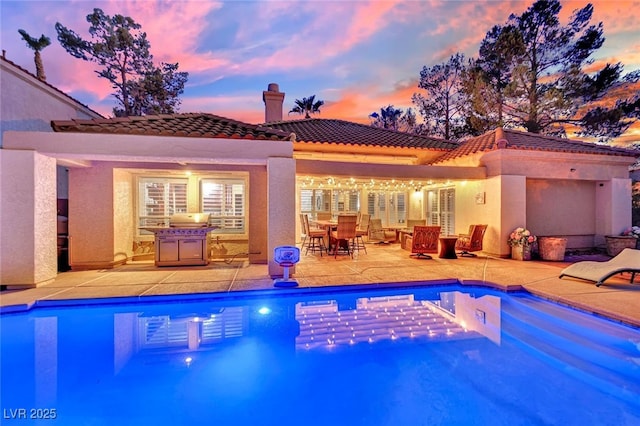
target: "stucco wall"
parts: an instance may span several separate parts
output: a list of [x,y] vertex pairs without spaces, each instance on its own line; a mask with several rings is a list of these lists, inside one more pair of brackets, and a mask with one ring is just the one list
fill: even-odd
[[[3,133],[10,130],[52,132],[50,121],[56,119],[63,119],[76,118],[80,119],[101,118],[99,114],[90,110],[67,96],[44,83],[28,73],[8,63],[4,60],[0,60],[0,86],[2,102],[0,102],[0,127]],[[0,136],[0,146],[2,146],[2,136]]]
[[2,195],[0,206],[0,236],[2,243],[0,247],[0,284],[11,286],[35,286],[54,279],[57,273],[56,230],[56,176],[55,159],[45,156],[33,151],[11,151],[1,150],[0,155],[0,166],[2,177],[0,191]]
[[425,195],[423,191],[410,191],[409,194],[408,205],[407,220],[416,220],[425,218],[424,214],[425,208],[424,203]]
[[499,186],[490,184],[489,181],[481,180],[483,181],[468,181],[458,182],[455,189],[456,193],[455,210],[455,224],[456,234],[466,234],[469,230],[469,225],[482,224],[488,224],[483,241],[483,251],[486,253],[499,256],[501,253],[499,238],[500,212],[499,200],[500,200],[499,192],[495,192]]
[[596,244],[604,244],[604,235],[618,235],[631,224],[631,211],[632,207],[631,188],[631,179],[612,179],[608,181],[597,182],[596,191],[596,199],[595,203],[597,207],[596,216]]
[[267,263],[268,256],[267,249],[267,222],[269,209],[267,197],[267,174],[266,167],[251,168],[249,184],[249,208],[248,212],[249,222],[249,257],[250,263],[259,263],[263,264]]
[[295,229],[296,218],[295,201],[296,197],[295,188],[296,161],[292,158],[269,158],[267,162],[267,201],[268,206],[267,249],[268,266],[269,276],[282,276],[282,268],[274,262],[274,249],[279,246],[286,245],[295,245]]
[[483,252],[491,256],[507,257],[511,254],[507,241],[509,233],[518,226],[526,226],[526,208],[525,185],[526,180],[524,176],[497,176],[485,180],[473,181],[464,181],[456,183],[455,222],[456,233],[467,233],[471,224],[488,224],[483,241]]
[[[33,286],[52,280],[57,273],[56,194],[65,199],[67,195],[66,173],[56,172],[56,159],[37,154],[33,151],[7,152],[3,149],[0,153],[4,158],[1,172],[3,179],[3,189],[0,194],[1,205],[0,212],[1,218],[0,239],[4,253],[0,258],[0,282],[5,285],[18,285]],[[50,120],[76,118],[80,119],[101,118],[98,114],[27,72],[0,58],[0,147],[4,147],[6,131],[32,131],[52,133]],[[36,133],[26,137],[29,142],[36,141],[39,137]],[[20,198],[19,207],[15,207],[16,195]],[[31,197],[33,205],[22,204]],[[27,160],[23,155],[33,156]],[[17,242],[16,233],[21,233]]]
[[567,248],[586,248],[594,246],[594,236],[596,232],[596,183],[591,181],[527,179],[527,226],[537,236],[558,236],[567,237]]
[[69,172],[69,262],[72,269],[97,268],[113,266],[114,254],[114,189],[113,168],[103,163],[96,163],[93,167],[83,168],[72,168]]
[[133,253],[133,241],[135,234],[135,228],[136,224],[135,215],[134,184],[132,175],[129,171],[121,169],[114,169],[113,177],[114,181],[114,215],[113,219],[114,235],[114,262],[125,261],[131,257]]

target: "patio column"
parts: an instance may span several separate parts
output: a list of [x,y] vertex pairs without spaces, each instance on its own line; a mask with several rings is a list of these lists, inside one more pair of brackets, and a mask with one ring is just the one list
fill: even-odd
[[494,217],[493,221],[489,221],[489,228],[495,226],[495,234],[493,231],[485,235],[484,250],[489,253],[497,254],[502,257],[509,257],[511,251],[507,241],[511,231],[517,227],[526,226],[526,177],[519,175],[502,175],[487,179],[487,183],[486,190],[488,194],[486,204],[489,212],[488,217]]
[[[296,167],[295,160],[291,158],[268,158],[267,163],[267,203],[268,207],[267,216],[267,246],[268,272],[271,277],[283,276],[283,269],[274,260],[274,247],[285,245],[295,245],[296,216],[295,211],[295,177]],[[293,267],[289,273],[294,272]]]
[[0,218],[0,238],[2,242],[0,246],[0,283],[10,288],[35,287],[55,279],[57,271],[56,159],[28,150],[13,150],[1,149],[0,154]]
[[626,228],[632,225],[632,184],[631,179],[623,178],[614,178],[608,181],[597,182],[596,187],[596,200],[595,204],[596,212],[596,232],[594,244],[601,245],[605,243],[604,238],[605,235],[618,235]]
[[[130,193],[132,184],[124,182],[127,177],[120,177],[110,164],[98,163],[91,167],[69,169],[69,262],[72,270],[111,268],[126,262],[127,254],[131,252],[130,242],[132,237],[133,198]],[[125,247],[123,241],[130,245]]]

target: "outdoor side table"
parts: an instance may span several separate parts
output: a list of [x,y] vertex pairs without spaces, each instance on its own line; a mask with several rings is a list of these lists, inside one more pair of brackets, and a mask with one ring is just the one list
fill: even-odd
[[438,258],[451,259],[458,259],[455,251],[455,247],[458,237],[456,236],[443,236],[439,237],[440,249]]

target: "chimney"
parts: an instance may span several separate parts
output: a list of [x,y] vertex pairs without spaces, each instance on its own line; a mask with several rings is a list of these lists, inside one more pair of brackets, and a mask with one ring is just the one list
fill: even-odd
[[283,104],[285,93],[280,92],[278,84],[274,83],[269,83],[267,91],[263,91],[263,100],[265,104],[265,122],[283,121]]
[[506,149],[509,144],[503,129],[502,127],[498,127],[495,131],[495,148],[498,149]]

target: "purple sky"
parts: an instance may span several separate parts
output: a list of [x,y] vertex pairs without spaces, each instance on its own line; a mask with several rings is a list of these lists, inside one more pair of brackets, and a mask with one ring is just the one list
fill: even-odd
[[[110,116],[115,103],[108,83],[94,73],[95,65],[72,57],[58,43],[54,26],[57,21],[88,39],[86,16],[97,6],[109,15],[120,14],[132,17],[147,33],[156,62],[179,62],[181,71],[190,72],[179,112],[208,112],[252,123],[264,122],[262,92],[273,81],[286,93],[284,108],[285,113],[291,109],[295,100],[312,95],[326,102],[319,116],[368,123],[370,113],[390,104],[398,108],[412,107],[411,96],[416,91],[421,67],[442,63],[457,51],[474,57],[485,34],[493,25],[505,23],[511,13],[520,14],[534,1],[494,0],[366,1],[223,1],[195,0],[173,1],[139,0],[91,1],[85,0],[61,1],[0,0],[1,44],[7,58],[34,73],[33,53],[22,40],[17,29],[25,29],[33,38],[45,33],[53,42],[42,53],[48,82],[106,116]],[[606,42],[594,58],[596,67],[608,62],[624,62],[626,71],[640,69],[640,1],[616,0],[595,0],[593,23],[603,21]],[[561,22],[566,23],[572,11],[588,3],[577,1],[562,1]],[[624,141],[640,141],[640,130],[634,129],[625,136]]]

